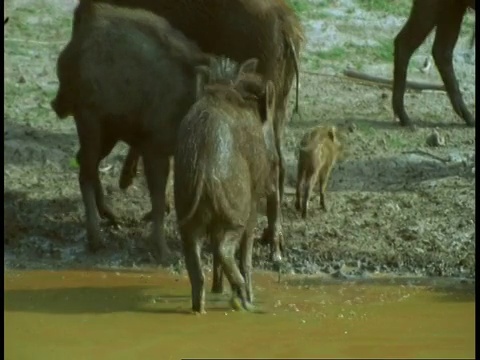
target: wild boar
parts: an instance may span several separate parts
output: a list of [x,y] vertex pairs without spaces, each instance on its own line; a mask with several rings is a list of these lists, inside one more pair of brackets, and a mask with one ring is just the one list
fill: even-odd
[[306,219],[308,208],[308,204],[311,194],[312,189],[318,181],[320,189],[320,204],[323,210],[328,211],[325,202],[325,193],[330,174],[342,150],[342,146],[338,140],[336,127],[332,126],[328,127],[324,126],[318,126],[305,134],[300,143],[297,177],[296,196],[295,208],[301,212],[302,218]]
[[[257,207],[260,197],[278,196],[278,154],[275,147],[275,128],[273,122],[275,107],[275,90],[273,82],[263,80],[261,76],[254,74],[257,63],[256,58],[242,63],[237,80],[231,81],[235,67],[232,61],[222,61],[210,66],[209,80],[204,87],[199,99],[192,107],[180,125],[178,136],[179,144],[176,149],[174,159],[174,192],[176,213],[192,290],[192,311],[204,313],[204,276],[201,265],[200,252],[204,236],[208,235],[214,249],[214,259],[227,277],[232,289],[232,305],[248,310],[253,310],[253,298],[251,276],[252,263],[253,231],[257,221]],[[240,247],[240,268],[236,265],[235,256],[236,247]]]

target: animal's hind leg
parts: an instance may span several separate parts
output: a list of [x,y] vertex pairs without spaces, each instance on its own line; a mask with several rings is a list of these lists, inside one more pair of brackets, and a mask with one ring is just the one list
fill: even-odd
[[185,231],[182,231],[182,239],[184,250],[185,262],[191,285],[192,307],[192,312],[205,313],[205,291],[204,284],[205,280],[201,265],[200,251],[201,245],[197,238],[191,234],[187,234]]
[[223,272],[219,249],[218,245],[222,241],[224,237],[224,233],[221,231],[216,231],[211,233],[210,238],[211,236],[211,244],[213,252],[213,276],[212,287],[211,292],[219,294],[223,293],[224,288],[223,287]]
[[218,246],[219,256],[225,274],[230,282],[232,290],[232,305],[235,306],[236,296],[240,298],[242,307],[249,311],[254,309],[248,300],[245,280],[242,275],[235,261],[235,255],[236,245],[239,241],[243,233],[244,229],[233,231],[227,231],[222,241],[215,246]]
[[475,122],[473,116],[468,110],[463,100],[455,74],[453,64],[453,51],[458,38],[459,33],[465,10],[462,6],[458,5],[450,8],[446,11],[442,12],[442,17],[438,23],[432,52],[435,63],[441,76],[451,103],[455,112],[470,126],[474,126]]
[[150,195],[152,210],[151,212],[152,216],[153,226],[150,240],[151,248],[159,262],[164,262],[168,257],[170,252],[164,236],[165,194],[167,177],[169,170],[169,161],[168,157],[160,156],[156,147],[151,144],[144,144],[142,147],[142,155],[144,162],[145,173]]
[[319,178],[320,198],[320,203],[321,207],[324,211],[328,211],[328,210],[325,203],[325,195],[328,182],[331,172],[331,167],[324,175],[320,175]]
[[425,1],[414,1],[409,18],[404,26],[394,40],[394,65],[393,84],[392,105],[394,113],[400,120],[401,125],[410,125],[411,121],[405,110],[404,103],[404,96],[406,88],[407,71],[410,59],[415,50],[419,47],[434,27],[436,23],[436,17],[435,13],[431,8],[431,2]]
[[[106,205],[104,192],[103,187],[101,183],[99,178],[97,176],[97,181],[95,185],[95,192],[97,208],[99,213],[102,218],[107,219],[114,225],[117,225],[117,220],[110,207]],[[100,161],[107,156],[111,152],[117,141],[112,138],[106,138],[105,136],[103,137],[101,155],[97,167],[98,168]]]
[[257,209],[255,201],[252,201],[251,210],[248,222],[245,230],[242,237],[240,247],[240,269],[241,273],[244,278],[246,286],[247,296],[248,302],[253,303],[253,299],[252,278],[251,274],[252,270],[252,255],[254,239],[253,236],[253,231],[255,227],[257,220]]
[[100,234],[99,220],[97,211],[96,192],[97,183],[100,182],[98,171],[98,165],[100,160],[102,148],[102,144],[100,124],[94,114],[86,110],[83,110],[74,116],[80,145],[80,149],[76,156],[80,166],[79,173],[79,183],[83,201],[85,208],[88,246],[90,250],[94,252],[104,247]]
[[[170,162],[170,167],[169,174],[167,178],[166,192],[165,201],[165,213],[168,214],[170,213],[172,205],[170,202],[169,195],[167,195],[173,191],[173,187],[169,187],[169,180],[172,176],[173,168],[173,155],[170,159],[169,164]],[[148,222],[152,221],[152,213],[153,212],[149,211],[142,218],[142,220]]]
[[304,182],[304,186],[303,191],[304,191],[302,205],[302,213],[301,215],[303,219],[306,219],[307,214],[308,210],[308,206],[311,195],[311,192],[317,180],[317,176],[318,175],[314,174]]
[[301,190],[303,186],[304,180],[304,175],[305,175],[299,163],[298,165],[297,176],[296,192],[295,209],[298,211],[302,210],[301,209]]
[[[95,196],[97,209],[100,216],[101,217],[110,221],[114,225],[118,224],[117,223],[116,217],[113,212],[108,205],[106,205],[105,197],[102,185],[98,175],[97,174],[97,179],[95,182]],[[107,156],[111,151],[115,145],[117,141],[114,139],[106,138],[101,135],[101,154],[96,165],[98,170],[99,164],[101,160]],[[78,164],[80,165],[82,160],[80,151],[78,151],[76,155],[76,159]]]

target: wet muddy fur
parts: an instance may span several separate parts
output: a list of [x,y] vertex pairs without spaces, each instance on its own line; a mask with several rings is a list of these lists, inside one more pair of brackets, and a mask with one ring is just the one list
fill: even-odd
[[173,155],[178,124],[195,99],[195,66],[208,63],[210,59],[182,34],[175,30],[163,19],[147,11],[113,7],[104,3],[76,10],[80,14],[84,11],[88,14],[74,32],[71,40],[62,51],[57,61],[58,92],[51,104],[58,117],[63,118],[70,115],[74,117],[80,144],[77,159],[80,165],[79,182],[85,208],[88,243],[90,250],[97,251],[103,247],[97,211],[101,216],[115,222],[115,216],[106,204],[98,170],[99,161],[108,155],[119,139],[134,147],[142,154],[152,206],[153,229],[150,237],[152,252],[159,261],[165,260],[169,252],[163,233],[163,221],[165,210],[165,186],[169,168],[169,156]]
[[[207,234],[213,248],[215,276],[213,289],[221,284],[222,272],[227,277],[232,289],[232,306],[238,309],[253,310],[253,299],[251,273],[252,265],[253,231],[257,221],[257,205],[259,198],[278,192],[275,174],[278,165],[272,116],[275,102],[273,83],[269,81],[265,84],[261,78],[252,74],[256,67],[256,60],[247,61],[241,66],[237,80],[231,82],[231,75],[235,67],[233,62],[221,60],[210,67],[211,75],[198,100],[181,123],[178,136],[183,139],[183,145],[176,148],[175,156],[174,189],[177,218],[183,245],[186,265],[192,288],[192,311],[205,313],[205,281],[200,258],[202,240]],[[240,268],[236,263],[234,255],[238,247],[240,251]]]
[[406,87],[407,68],[411,57],[414,52],[423,42],[432,30],[436,28],[435,37],[432,52],[434,60],[445,86],[449,98],[455,113],[463,119],[468,126],[475,126],[475,119],[467,108],[463,100],[453,66],[453,51],[458,38],[464,14],[468,8],[475,10],[475,0],[414,0],[408,20],[394,40],[394,83],[392,99],[392,105],[395,116],[399,118],[401,125],[408,126],[413,125],[405,110],[404,103],[404,95]]

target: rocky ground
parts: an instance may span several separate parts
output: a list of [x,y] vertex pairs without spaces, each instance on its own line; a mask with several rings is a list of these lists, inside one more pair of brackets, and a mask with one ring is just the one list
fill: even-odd
[[[351,275],[367,275],[375,272],[416,275],[475,277],[475,130],[467,127],[454,113],[444,92],[408,92],[405,101],[407,110],[417,125],[416,131],[405,130],[393,121],[389,89],[361,84],[343,76],[342,71],[349,67],[374,75],[392,78],[392,40],[407,18],[410,1],[398,0],[395,7],[380,6],[378,1],[328,0],[292,1],[305,25],[307,43],[301,57],[301,109],[303,116],[288,125],[285,144],[288,170],[287,191],[283,205],[285,238],[287,243],[285,271],[291,273],[321,273]],[[37,1],[11,0],[4,5],[11,21],[5,26],[4,127],[4,263],[6,268],[115,267],[148,267],[156,266],[144,242],[150,228],[139,219],[150,206],[144,180],[140,176],[126,193],[118,189],[119,173],[126,150],[126,146],[118,146],[103,163],[101,177],[114,210],[121,220],[120,228],[103,227],[108,249],[95,255],[87,253],[85,247],[84,213],[73,158],[79,146],[73,120],[58,121],[49,106],[58,86],[55,74],[55,62],[59,52],[70,37],[73,3],[53,0]],[[353,130],[345,139],[349,155],[334,169],[327,193],[328,212],[320,211],[317,194],[313,197],[310,217],[303,221],[293,207],[298,142],[305,131],[318,124],[341,124],[351,122]],[[475,16],[467,14],[455,52],[455,68],[467,106],[475,112],[475,53],[467,48]],[[408,79],[442,83],[435,67],[424,73],[419,69],[431,49],[432,37],[413,55]],[[184,270],[183,259],[175,223],[175,216],[173,212],[166,219],[166,235],[176,258],[172,270]],[[256,246],[253,265],[260,269],[272,268],[267,258],[267,249]],[[425,142],[435,127],[445,142],[444,146],[430,147]],[[262,215],[259,219],[258,233],[267,222]],[[205,252],[206,263],[210,263],[210,254]]]

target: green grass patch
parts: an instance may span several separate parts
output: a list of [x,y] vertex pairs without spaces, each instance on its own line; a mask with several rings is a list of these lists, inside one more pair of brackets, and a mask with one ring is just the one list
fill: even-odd
[[387,146],[392,149],[403,149],[408,147],[412,144],[405,139],[399,136],[393,135],[387,141]]
[[365,61],[372,62],[370,61],[379,62],[393,62],[393,40],[386,39],[380,41],[375,45],[371,46],[369,45],[361,45],[350,43],[345,44],[345,53],[349,56],[356,58],[360,58]]
[[335,47],[325,50],[319,50],[312,53],[312,57],[313,56],[319,59],[326,60],[340,60],[345,58],[347,54],[347,50],[346,48],[342,46],[337,46],[339,47]]
[[328,61],[334,62],[340,65],[342,61],[346,61],[358,67],[366,63],[389,63],[393,62],[393,40],[385,39],[372,46],[368,45],[360,45],[352,43],[346,43],[342,46],[338,46],[323,50],[318,50],[310,53],[301,60],[304,61],[308,68],[315,69],[319,69]]
[[315,6],[307,1],[303,0],[287,0],[287,2],[290,6],[290,7],[294,9],[297,14],[302,15],[306,15],[312,11]]
[[369,11],[379,12],[396,16],[408,17],[412,3],[412,0],[358,0],[357,3],[360,8],[364,10]]

